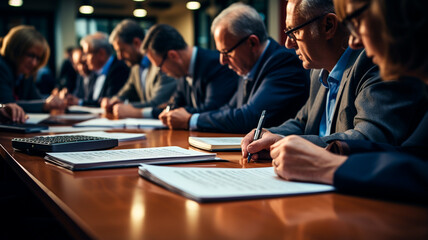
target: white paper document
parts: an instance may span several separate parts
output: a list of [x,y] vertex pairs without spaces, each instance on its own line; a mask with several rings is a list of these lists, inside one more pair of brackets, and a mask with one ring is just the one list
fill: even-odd
[[48,119],[50,116],[50,114],[45,114],[31,113],[27,113],[28,119],[27,118],[26,123],[35,124],[37,124],[44,120]]
[[111,130],[110,129],[112,128],[106,127],[89,127],[81,128],[70,126],[50,126],[49,129],[43,130],[40,132],[51,133],[57,133],[76,132],[95,131]]
[[104,109],[97,107],[89,107],[85,106],[73,105],[74,106],[69,106],[68,109],[71,113],[75,112],[84,113],[98,114],[102,114],[104,113]]
[[78,123],[73,126],[78,127],[100,127],[123,128],[135,129],[139,128],[165,128],[166,126],[158,119],[141,119],[129,118],[116,120],[112,120],[105,118],[95,118],[97,119],[93,119]]
[[95,131],[90,131],[88,132],[84,132],[68,134],[59,134],[62,136],[68,136],[79,135],[95,137],[100,137],[118,139],[119,142],[126,141],[138,140],[146,138],[146,134],[142,133],[133,133],[115,132]]
[[217,201],[271,197],[275,197],[289,195],[316,193],[334,191],[334,187],[329,185],[288,181],[280,178],[274,173],[273,167],[241,169],[233,168],[193,168],[154,166],[143,164],[139,168],[139,174],[143,177],[160,185],[172,191],[194,200],[201,202]]
[[171,146],[167,147],[159,147],[134,149],[114,150],[93,151],[77,152],[67,152],[47,153],[45,160],[63,167],[73,170],[81,170],[99,168],[124,167],[137,166],[142,163],[159,164],[182,163],[201,161],[212,161],[216,160],[216,154],[212,153],[206,153],[190,150],[175,146]]

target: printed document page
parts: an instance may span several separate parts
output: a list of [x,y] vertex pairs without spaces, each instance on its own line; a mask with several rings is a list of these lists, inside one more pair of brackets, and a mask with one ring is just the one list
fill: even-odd
[[171,190],[198,201],[207,201],[233,199],[238,199],[268,197],[333,191],[335,188],[329,185],[309,183],[287,181],[278,177],[274,172],[273,167],[244,169],[228,168],[191,168],[155,166],[142,164],[139,171],[140,175],[153,181]]

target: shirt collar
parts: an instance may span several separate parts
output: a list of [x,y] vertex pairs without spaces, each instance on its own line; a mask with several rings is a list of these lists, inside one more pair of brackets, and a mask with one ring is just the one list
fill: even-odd
[[107,74],[110,67],[114,59],[113,55],[112,57],[111,55],[108,60],[100,70],[99,70],[95,72],[99,75],[105,75]]
[[[354,50],[352,50],[349,46],[342,55],[330,73],[326,70],[322,69],[319,76],[319,80],[322,84],[324,87],[329,88],[328,84],[329,82],[333,82],[338,83],[341,81],[343,74],[345,70],[351,54]],[[323,83],[325,82],[323,80],[326,78],[327,79],[327,83]]]
[[251,79],[251,81],[254,77],[256,73],[257,69],[260,64],[261,60],[263,57],[270,43],[270,40],[268,40],[266,45],[262,53],[259,58],[258,58],[256,62],[249,73],[243,77],[249,79]]
[[150,67],[151,63],[147,56],[143,56],[143,58],[141,60],[140,65],[142,69]]
[[193,50],[190,63],[189,66],[188,72],[188,76],[193,78],[194,74],[194,68],[196,67],[194,67],[196,59],[197,51],[198,50],[196,46],[195,47],[194,45]]

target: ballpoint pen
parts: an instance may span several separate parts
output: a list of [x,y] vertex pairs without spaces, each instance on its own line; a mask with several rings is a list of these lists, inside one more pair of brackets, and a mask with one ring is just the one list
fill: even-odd
[[[255,131],[253,141],[255,141],[259,139],[261,134],[262,128],[264,123],[266,110],[263,110],[260,117],[257,127]],[[250,152],[248,155],[247,162],[249,163],[251,159],[252,155]]]

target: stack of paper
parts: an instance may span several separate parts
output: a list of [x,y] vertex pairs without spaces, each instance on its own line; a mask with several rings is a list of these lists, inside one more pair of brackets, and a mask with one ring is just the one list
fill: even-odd
[[212,161],[216,160],[216,154],[212,153],[206,153],[190,150],[175,146],[170,146],[168,147],[140,148],[138,149],[110,150],[97,151],[75,152],[69,152],[47,153],[45,160],[71,170],[80,170],[100,168],[125,167],[137,166],[142,163],[159,164],[184,163],[203,161]]
[[240,150],[241,148],[241,142],[243,138],[241,137],[189,137],[188,141],[190,145],[198,148],[210,151],[225,151]]
[[78,127],[99,127],[122,128],[127,128],[131,129],[144,128],[164,128],[166,127],[160,120],[156,119],[143,119],[129,118],[116,120],[112,120],[105,118],[95,118],[97,119],[93,119],[78,123],[73,126]]

